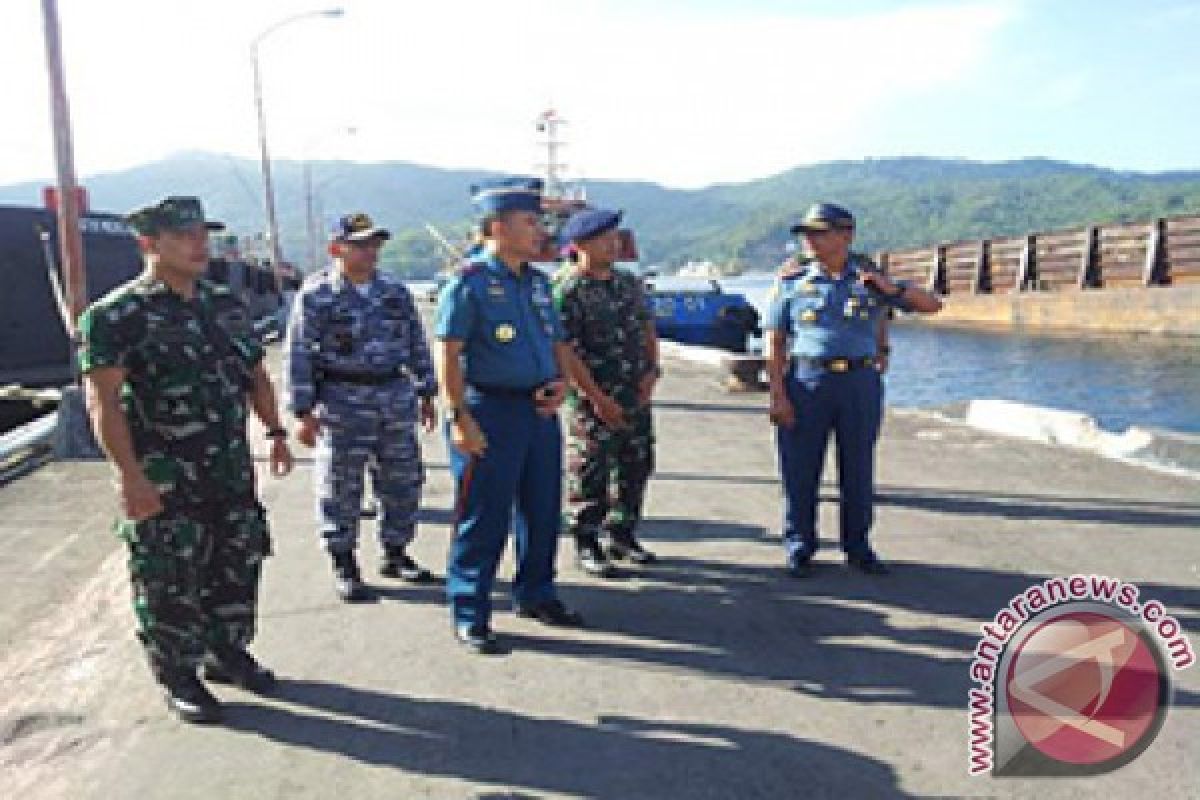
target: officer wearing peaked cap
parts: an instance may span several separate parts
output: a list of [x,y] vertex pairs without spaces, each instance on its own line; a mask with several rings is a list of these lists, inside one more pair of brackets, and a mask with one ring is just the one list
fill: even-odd
[[254,465],[246,433],[247,408],[261,418],[271,442],[271,471],[278,477],[290,471],[292,459],[276,408],[274,389],[262,362],[264,353],[245,307],[228,289],[202,279],[208,264],[208,231],[224,227],[206,219],[198,198],[174,196],[127,216],[143,254],[146,271],[90,306],[78,321],[82,342],[79,355],[94,432],[115,468],[122,513],[116,531],[130,549],[129,566],[140,638],[154,674],[165,689],[169,708],[186,722],[213,722],[221,717],[221,705],[196,675],[200,664],[207,681],[236,684],[256,692],[270,691],[276,678],[246,651],[256,629],[256,609],[262,562],[272,549],[265,513],[256,496]]
[[840,506],[841,545],[851,566],[869,574],[884,574],[888,570],[867,542],[874,511],[874,447],[882,413],[882,379],[877,367],[877,334],[880,318],[889,307],[927,313],[938,311],[941,303],[928,292],[888,278],[849,256],[856,223],[850,212],[832,203],[814,204],[791,231],[802,236],[811,259],[802,269],[779,276],[774,287],[766,321],[771,422],[777,426],[776,438],[785,496],[783,531],[789,572],[798,578],[806,575],[817,546],[816,524],[818,489],[830,433],[836,441]]
[[552,299],[548,278],[528,262],[539,256],[547,237],[541,223],[541,180],[513,176],[472,186],[472,201],[479,216],[484,245],[441,290],[436,327],[439,379],[446,411],[446,429],[456,489],[456,516],[447,572],[447,589],[457,639],[481,654],[499,650],[490,626],[492,584],[511,524],[515,529],[517,564],[513,592],[518,614],[556,625],[579,625],[582,619],[559,601],[554,581],[554,563],[561,522],[561,436],[557,414],[573,363]]
[[391,234],[363,212],[340,217],[332,232],[329,248],[333,266],[308,278],[296,296],[285,349],[289,408],[301,422],[297,437],[308,446],[316,445],[314,476],[321,543],[332,558],[336,592],[347,603],[370,599],[355,557],[365,468],[384,511],[378,532],[384,555],[382,575],[426,583],[433,575],[416,563],[407,550],[415,535],[423,472],[416,427],[419,420],[430,430],[434,429],[436,384],[426,337],[411,294],[401,280],[377,268],[379,250]]

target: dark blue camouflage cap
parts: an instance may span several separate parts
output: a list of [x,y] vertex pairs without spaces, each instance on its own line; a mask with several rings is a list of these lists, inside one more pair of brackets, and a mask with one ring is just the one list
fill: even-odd
[[818,203],[811,206],[806,212],[802,220],[791,227],[791,233],[796,234],[811,231],[825,231],[834,229],[847,230],[853,230],[855,226],[854,216],[846,209],[832,203]]
[[125,220],[140,236],[155,236],[166,230],[183,230],[200,224],[209,230],[224,230],[224,224],[216,221],[206,220],[203,208],[199,198],[192,196],[170,196],[163,199],[156,204],[137,209],[126,215]]
[[376,226],[370,216],[361,212],[356,212],[339,217],[330,232],[330,238],[335,241],[347,241],[354,242],[378,238],[386,240],[392,237],[389,230]]
[[511,176],[503,178],[483,181],[470,187],[472,203],[478,215],[483,217],[507,211],[531,211],[535,213],[541,213],[543,182],[540,178],[521,176]]
[[620,224],[623,212],[603,209],[583,209],[572,214],[566,221],[559,234],[559,240],[565,243],[583,241],[599,235],[615,228]]

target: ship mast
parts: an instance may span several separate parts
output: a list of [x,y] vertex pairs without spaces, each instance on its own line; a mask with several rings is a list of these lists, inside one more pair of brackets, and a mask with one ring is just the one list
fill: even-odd
[[584,200],[582,187],[571,186],[566,179],[567,165],[562,159],[562,149],[568,144],[561,136],[561,127],[569,122],[555,110],[549,109],[540,114],[536,121],[536,129],[540,136],[537,146],[545,151],[545,161],[536,165],[544,178],[544,196],[567,202]]

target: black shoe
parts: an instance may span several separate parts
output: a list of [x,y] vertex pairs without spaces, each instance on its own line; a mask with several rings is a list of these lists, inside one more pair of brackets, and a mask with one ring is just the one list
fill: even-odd
[[812,561],[813,557],[812,553],[799,552],[788,554],[787,563],[787,571],[790,576],[796,578],[803,578],[811,576],[813,569]]
[[211,653],[206,657],[202,670],[202,675],[206,680],[217,683],[235,685],[252,692],[263,694],[270,692],[277,684],[276,677],[272,671],[262,666],[247,652],[241,648],[221,648],[219,653]]
[[483,655],[492,655],[501,653],[502,651],[494,634],[486,624],[455,624],[454,634],[458,642],[475,653]]
[[428,570],[422,567],[409,556],[404,547],[388,547],[385,554],[385,559],[380,571],[381,575],[392,578],[397,578],[412,583],[428,583],[434,580],[433,574]]
[[882,560],[873,552],[869,551],[862,554],[847,555],[847,563],[850,567],[866,574],[879,576],[890,574],[890,570]]
[[519,606],[516,613],[519,617],[536,619],[544,624],[563,627],[581,627],[584,623],[582,616],[577,612],[568,610],[560,600],[553,600],[534,606]]
[[358,566],[353,552],[333,553],[335,585],[335,590],[340,598],[346,603],[360,603],[369,601],[371,597],[369,590],[362,581]]
[[617,571],[607,558],[602,548],[594,537],[589,537],[577,540],[577,563],[582,570],[592,576],[604,578],[612,578],[617,575]]
[[614,560],[628,560],[635,564],[644,565],[654,563],[658,557],[653,553],[644,549],[634,536],[614,536],[608,548],[608,555]]
[[183,721],[195,724],[207,724],[221,721],[223,714],[220,702],[213,696],[193,673],[186,673],[173,676],[164,684],[167,707]]

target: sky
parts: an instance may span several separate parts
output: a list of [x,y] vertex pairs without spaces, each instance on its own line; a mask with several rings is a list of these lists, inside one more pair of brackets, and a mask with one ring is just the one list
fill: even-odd
[[[751,180],[809,163],[913,155],[998,161],[1036,156],[1135,171],[1200,169],[1200,3],[1195,0],[978,0],[912,2],[784,0],[491,0],[205,0],[196,4],[158,0],[58,0],[77,172],[83,179],[192,149],[258,157],[251,51],[256,36],[291,16],[340,6],[341,18],[301,17],[259,40],[268,140],[274,158],[394,161],[528,173],[537,170],[535,118],[550,107],[568,120],[563,133],[569,175],[578,179],[639,179],[685,188]],[[53,177],[53,153],[40,0],[1,0],[0,16],[0,184]]]

